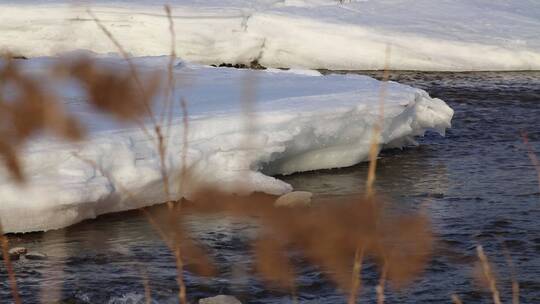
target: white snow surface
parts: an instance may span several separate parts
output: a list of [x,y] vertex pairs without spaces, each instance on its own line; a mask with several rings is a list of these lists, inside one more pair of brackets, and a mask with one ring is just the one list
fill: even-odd
[[[414,144],[413,136],[422,136],[426,130],[434,130],[442,134],[449,126],[454,112],[442,100],[429,97],[425,91],[389,81],[382,89],[382,82],[366,76],[352,75],[322,75],[313,71],[292,70],[288,71],[274,70],[258,71],[207,67],[179,62],[175,69],[176,88],[174,99],[187,99],[188,129],[184,130],[183,113],[178,103],[172,112],[166,159],[173,198],[190,197],[195,185],[212,185],[230,193],[246,194],[257,191],[278,195],[290,192],[292,186],[270,175],[350,166],[366,160],[374,126],[380,119],[380,92],[384,92],[384,119],[378,140],[381,145],[395,147]],[[85,141],[70,144],[47,135],[32,139],[21,153],[28,182],[21,186],[12,181],[4,166],[0,166],[0,219],[5,232],[24,232],[60,228],[101,214],[138,208],[166,201],[155,139],[150,139],[139,127],[117,123],[92,108],[75,84],[61,81],[54,89],[63,99],[70,112],[82,120],[89,133]],[[44,71],[54,64],[55,58],[37,58],[20,61],[24,72],[33,77],[44,77]],[[168,57],[134,58],[140,73],[164,73]],[[126,69],[126,65],[116,58],[105,57],[100,62],[116,69]],[[190,180],[181,182],[182,158],[191,172]],[[91,160],[105,171],[101,171],[81,159]],[[147,130],[153,127],[147,119]],[[154,110],[158,114],[159,101]],[[184,133],[188,144],[184,147]]]
[[87,12],[89,7],[130,53],[136,56],[156,56],[169,54],[170,38],[167,19],[162,6],[163,2],[170,4],[172,8],[178,55],[188,61],[206,64],[233,63],[248,63],[255,60],[267,67],[289,67],[319,69],[372,70],[385,68],[386,46],[391,48],[389,68],[399,70],[467,71],[484,70],[540,70],[540,0],[346,0],[340,5],[337,0],[173,0],[160,2],[147,0],[103,1],[28,0],[10,1],[0,0],[0,48],[29,57],[54,55],[60,52],[78,49],[86,49],[101,53],[117,52],[116,48],[98,28]]

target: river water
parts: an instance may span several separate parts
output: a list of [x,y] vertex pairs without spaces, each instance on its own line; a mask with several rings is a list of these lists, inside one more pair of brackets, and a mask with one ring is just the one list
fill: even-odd
[[[392,200],[396,209],[415,209],[422,204],[426,206],[437,239],[434,252],[423,274],[402,290],[386,289],[386,303],[449,303],[452,294],[458,294],[464,303],[491,303],[491,294],[475,280],[476,246],[482,245],[494,268],[503,302],[511,303],[511,279],[513,272],[520,285],[521,303],[540,303],[540,184],[522,135],[525,130],[531,147],[540,155],[540,72],[430,73],[408,72],[392,72],[389,79],[427,90],[431,96],[443,99],[455,110],[453,125],[444,138],[432,132],[419,140],[420,146],[381,153],[377,175],[377,191]],[[44,260],[21,259],[13,262],[23,303],[49,302],[72,303],[145,303],[145,283],[150,291],[153,303],[177,303],[176,269],[173,256],[145,218],[137,211],[104,216],[57,231],[9,236],[12,244],[48,255]],[[209,246],[218,265],[219,274],[207,280],[185,272],[188,298],[194,303],[198,298],[224,294],[234,295],[245,303],[292,303],[290,294],[264,284],[250,270],[253,266],[249,243],[258,228],[256,222],[217,215],[213,216],[191,216],[189,222],[195,236]],[[280,177],[297,189],[314,192],[316,202],[363,192],[368,165],[361,164],[350,168],[312,172]],[[301,260],[296,262],[299,272],[296,283],[299,303],[344,303],[346,299],[317,267]],[[359,299],[360,303],[375,303],[378,272],[375,266],[368,263],[363,270],[363,287]],[[4,265],[0,269],[0,303],[12,302]],[[376,72],[357,72],[381,78],[383,74]],[[505,252],[512,258],[512,267]]]

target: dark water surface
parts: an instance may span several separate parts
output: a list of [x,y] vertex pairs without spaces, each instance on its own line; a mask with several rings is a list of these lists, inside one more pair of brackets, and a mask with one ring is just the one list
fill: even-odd
[[[540,303],[540,190],[536,172],[529,158],[520,133],[525,130],[533,148],[540,153],[540,72],[470,73],[437,73],[393,72],[390,79],[425,89],[433,96],[445,100],[455,111],[453,126],[445,138],[429,133],[420,142],[420,146],[399,151],[385,151],[380,158],[377,180],[378,191],[394,201],[396,208],[413,209],[425,203],[437,237],[435,252],[423,275],[403,290],[388,289],[386,303],[449,303],[451,294],[457,293],[465,303],[492,303],[490,294],[475,282],[476,245],[481,244],[495,267],[503,302],[511,303],[511,268],[507,263],[506,250],[512,258],[516,275],[521,287],[521,303]],[[59,298],[62,303],[145,303],[144,288],[146,279],[155,303],[178,303],[175,260],[147,220],[138,212],[127,212],[103,217],[60,230],[43,233],[11,236],[11,243],[48,255],[46,260],[28,260],[23,258],[13,263],[24,303],[49,302]],[[252,274],[253,266],[249,243],[257,231],[257,223],[219,216],[192,216],[189,220],[194,236],[210,246],[219,267],[219,275],[210,279],[203,279],[186,273],[187,293],[192,302],[201,297],[228,294],[235,295],[245,303],[291,303],[289,293],[266,286]],[[363,192],[368,165],[362,164],[351,168],[305,173],[282,177],[297,189],[315,192],[315,200],[330,200],[334,197]],[[299,274],[297,281],[299,303],[344,303],[346,299],[317,267],[298,260]],[[378,273],[376,267],[367,263],[363,272],[364,282],[360,303],[374,303]],[[11,297],[4,265],[0,269],[0,303],[11,302]],[[381,77],[381,73],[367,72],[372,76]]]

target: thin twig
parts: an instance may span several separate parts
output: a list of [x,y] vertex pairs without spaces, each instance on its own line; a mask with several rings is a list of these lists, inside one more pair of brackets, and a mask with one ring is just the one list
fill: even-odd
[[151,214],[144,208],[140,208],[141,212],[146,216],[149,222],[154,228],[165,242],[168,247],[172,250],[175,257],[175,263],[177,270],[177,282],[179,287],[179,291],[178,296],[181,304],[187,304],[186,293],[186,287],[183,276],[183,268],[184,264],[181,256],[181,252],[178,240],[177,234],[175,234],[175,238],[174,242],[168,239],[166,234],[160,227]]
[[[150,223],[155,229],[167,246],[172,250],[175,257],[176,263],[178,284],[180,289],[179,298],[181,299],[180,304],[187,304],[186,297],[186,289],[185,284],[183,278],[183,262],[180,255],[180,247],[178,243],[178,239],[175,233],[175,239],[174,243],[169,240],[166,234],[160,227],[154,219],[152,215],[144,208],[138,209],[143,213]],[[73,153],[73,155],[91,166],[98,171],[121,191],[127,195],[129,199],[135,202],[137,201],[136,197],[126,188],[120,183],[116,181],[112,175],[106,171],[94,161],[83,157],[76,153]]]
[[127,63],[130,70],[132,76],[139,88],[143,97],[143,105],[148,114],[152,121],[152,125],[157,125],[156,121],[151,108],[148,103],[148,98],[147,93],[143,86],[134,63],[127,52],[115,37],[101,21],[92,11],[91,9],[87,9],[87,12],[102,31],[115,46],[120,53],[123,58]]
[[145,304],[151,304],[152,301],[151,296],[151,289],[149,284],[148,275],[145,269],[141,267],[140,271],[143,283],[144,289],[145,300]]
[[352,284],[350,294],[348,301],[348,304],[352,304],[356,303],[356,300],[361,281],[361,272],[364,254],[364,247],[360,247],[356,249],[354,262],[352,276]]
[[452,294],[451,298],[454,304],[463,304],[463,303],[459,297],[460,296],[455,295],[457,294]]
[[388,273],[388,267],[386,261],[383,266],[383,268],[379,282],[380,283],[376,286],[377,300],[377,304],[384,304],[385,298],[384,293],[386,281],[387,271]]
[[161,173],[164,190],[166,197],[166,201],[169,202],[171,201],[171,195],[169,187],[169,177],[167,168],[166,163],[166,141],[162,133],[160,126],[156,125],[154,129],[158,139],[157,147],[160,161],[160,173]]
[[[189,141],[188,142],[189,126],[187,104],[184,99],[180,99],[180,105],[182,109],[183,115],[183,144],[181,157],[180,188],[180,192],[184,195],[185,186],[186,180],[188,176],[186,160],[187,156],[187,152]],[[187,304],[186,295],[186,288],[183,277],[183,272],[178,270],[177,274],[177,278],[179,286],[179,300],[181,304]],[[176,263],[177,269],[183,269],[183,262],[181,256],[180,248],[179,244],[175,244],[175,251]],[[178,241],[178,236],[175,234],[175,241]],[[176,225],[176,221],[170,224]],[[171,221],[173,214],[171,211]],[[178,212],[182,211],[179,207]],[[169,203],[169,210],[171,206]]]
[[[171,200],[169,185],[169,177],[166,165],[165,157],[167,148],[166,140],[162,133],[162,128],[156,119],[149,104],[151,98],[145,90],[136,67],[131,58],[120,42],[116,38],[93,12],[89,8],[87,12],[102,31],[115,46],[123,58],[127,63],[133,78],[140,90],[143,97],[142,105],[150,118],[157,138],[157,149],[160,160],[160,172],[162,176],[164,190],[167,201]],[[165,10],[170,17],[170,8],[165,5]],[[173,28],[172,22],[172,18],[169,18],[171,24],[171,28]],[[172,82],[172,76],[169,76],[169,82]],[[171,66],[174,63],[174,58],[172,58],[173,63],[170,63]],[[144,124],[142,124],[142,129],[145,129]],[[172,74],[172,66],[169,73]],[[170,87],[166,90],[169,91]]]
[[[377,157],[379,146],[378,139],[380,135],[384,121],[384,101],[386,97],[386,87],[389,76],[389,69],[391,53],[391,49],[389,45],[387,45],[385,57],[385,67],[383,77],[383,81],[380,87],[379,98],[379,117],[374,126],[371,143],[370,142],[369,159],[369,166],[366,184],[366,196],[370,202],[375,193],[374,186],[376,177]],[[360,275],[361,268],[364,251],[363,245],[359,243],[355,251],[355,257],[353,267],[351,290],[348,303],[352,304],[356,302],[357,293],[361,282]]]
[[[177,281],[179,285],[179,295],[178,293],[179,300],[181,304],[187,304],[186,292],[186,288],[185,283],[183,276],[183,271],[177,271]],[[178,246],[177,245],[175,252],[176,268],[179,270],[183,269],[183,261],[181,257],[180,247]]]
[[175,80],[173,71],[176,58],[176,34],[174,28],[174,22],[172,17],[172,13],[171,9],[169,5],[165,5],[165,9],[169,23],[169,31],[171,39],[171,45],[170,56],[167,68],[168,77],[167,92],[165,100],[165,105],[163,109],[162,108],[161,119],[162,123],[165,123],[165,116],[168,110],[168,114],[166,126],[170,126],[170,122],[172,121],[172,111],[175,87]]
[[16,276],[13,267],[11,259],[9,253],[9,242],[2,229],[0,223],[0,240],[2,248],[2,254],[4,263],[6,267],[6,270],[8,274],[8,278],[11,292],[15,304],[20,304],[21,302],[17,285]]
[[497,288],[495,279],[490,265],[487,257],[484,252],[483,248],[480,244],[476,247],[477,251],[477,254],[481,263],[482,268],[484,277],[487,281],[489,288],[492,294],[493,302],[496,304],[501,304],[500,298],[500,294]]
[[[242,77],[242,82],[240,102],[243,118],[244,130],[245,134],[239,144],[241,149],[244,149],[245,153],[250,153],[251,148],[257,132],[257,124],[255,115],[257,94],[258,74],[257,72],[245,71]],[[248,176],[249,171],[245,169],[243,178]]]
[[527,133],[524,131],[521,132],[522,138],[524,143],[527,148],[527,152],[532,164],[533,164],[537,173],[538,177],[539,189],[540,187],[540,162],[532,146],[529,141]]
[[[168,142],[170,135],[170,131],[172,123],[173,102],[175,87],[175,82],[173,70],[176,57],[175,47],[176,41],[176,37],[174,29],[174,23],[172,17],[171,9],[169,5],[165,5],[164,8],[168,18],[169,24],[169,31],[171,38],[171,48],[169,61],[167,67],[167,85],[165,97],[165,101],[160,118],[160,126],[156,126],[156,132],[158,135],[158,146],[161,162],[161,172],[168,201],[170,201],[169,178],[165,162],[165,155],[167,154]],[[162,127],[165,123],[166,128],[165,131],[165,136],[162,135]]]
[[183,143],[181,157],[181,162],[180,191],[184,193],[186,182],[187,177],[188,179],[187,160],[187,155],[189,142],[188,138],[189,134],[189,116],[187,104],[185,99],[180,99],[180,105],[182,110],[183,122]]
[[384,122],[384,103],[386,96],[387,87],[387,83],[389,76],[389,67],[391,55],[391,47],[387,44],[386,50],[385,65],[382,83],[380,87],[379,98],[379,118],[374,126],[370,147],[369,154],[369,164],[368,175],[366,185],[366,194],[368,198],[372,197],[375,194],[374,185],[376,177],[377,157],[379,150],[379,137],[382,131],[383,126]]
[[[183,274],[184,263],[181,256],[180,238],[180,234],[177,219],[175,218],[176,212],[174,212],[174,207],[173,203],[169,201],[168,203],[169,217],[169,226],[173,228],[174,233],[172,241],[173,250],[174,254],[177,271],[177,280],[179,287],[179,292],[178,294],[180,304],[187,304],[186,293],[186,288],[184,279]],[[179,205],[178,212],[179,214],[181,210],[181,205]]]
[[502,241],[503,251],[507,264],[510,270],[511,275],[512,287],[512,303],[515,304],[519,304],[520,288],[519,283],[517,280],[516,272],[514,263],[507,247],[504,242],[505,241]]

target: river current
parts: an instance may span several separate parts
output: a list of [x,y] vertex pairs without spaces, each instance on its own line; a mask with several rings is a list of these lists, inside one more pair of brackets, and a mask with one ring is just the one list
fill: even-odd
[[[393,209],[416,209],[423,203],[432,222],[436,238],[435,250],[422,275],[402,290],[386,289],[386,303],[449,303],[452,294],[458,294],[464,303],[492,303],[491,294],[475,280],[476,246],[482,245],[494,268],[503,302],[511,303],[511,280],[513,273],[520,285],[521,303],[540,303],[540,182],[524,141],[524,133],[533,149],[540,158],[540,72],[427,73],[415,72],[392,72],[389,79],[427,90],[431,96],[444,99],[455,111],[452,127],[444,137],[428,132],[416,147],[385,151],[380,155],[376,186],[378,192],[393,201]],[[32,260],[23,258],[13,263],[23,303],[58,301],[62,303],[145,303],[145,281],[151,294],[153,303],[178,303],[175,261],[171,253],[144,216],[135,211],[104,216],[56,231],[9,236],[12,246],[21,246],[46,255],[46,259]],[[250,271],[254,266],[249,244],[258,227],[256,222],[216,215],[212,216],[191,216],[188,221],[195,236],[210,248],[220,273],[213,278],[201,278],[186,272],[187,296],[193,302],[200,298],[223,294],[233,295],[245,303],[292,303],[291,294],[266,285]],[[293,185],[295,190],[313,191],[315,203],[364,192],[367,173],[367,163],[349,168],[311,172],[278,177]],[[299,303],[344,303],[347,297],[330,282],[320,268],[301,260],[295,262],[298,268],[297,295]],[[358,300],[362,303],[374,303],[376,298],[375,288],[379,275],[375,265],[366,264],[363,270],[363,288]],[[3,264],[0,268],[0,303],[12,302],[6,271]],[[379,78],[383,76],[378,72],[357,72]]]

